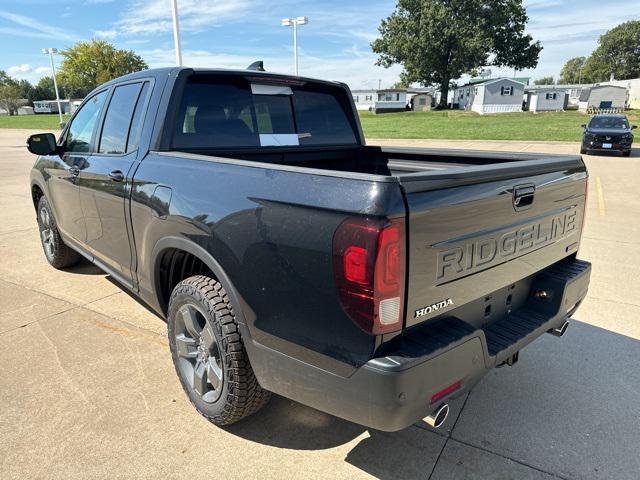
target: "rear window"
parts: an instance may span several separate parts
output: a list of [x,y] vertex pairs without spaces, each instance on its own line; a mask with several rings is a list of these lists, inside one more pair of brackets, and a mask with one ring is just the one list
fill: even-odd
[[174,149],[238,148],[292,146],[355,145],[357,140],[353,127],[349,120],[351,113],[349,100],[344,89],[315,84],[285,86],[253,83],[247,79],[239,77],[224,78],[194,75],[186,84],[180,104],[172,141]]

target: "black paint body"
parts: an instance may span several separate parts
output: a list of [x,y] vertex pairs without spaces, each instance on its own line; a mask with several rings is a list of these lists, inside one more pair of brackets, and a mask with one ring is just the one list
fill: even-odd
[[[123,155],[62,153],[39,158],[31,174],[32,188],[48,196],[65,242],[96,263],[163,317],[166,312],[167,295],[160,281],[161,258],[168,249],[180,249],[197,256],[229,291],[259,381],[264,387],[332,413],[387,430],[398,429],[434,408],[420,399],[452,376],[468,378],[464,388],[470,388],[498,359],[489,355],[481,329],[511,313],[503,304],[509,288],[514,290],[513,309],[526,305],[530,286],[539,272],[559,262],[575,258],[582,228],[587,174],[581,157],[570,157],[367,147],[347,87],[341,84],[317,82],[341,93],[341,101],[348,101],[358,145],[345,147],[277,148],[229,152],[172,152],[168,138],[182,86],[189,76],[200,73],[189,69],[160,69],[133,74],[98,88],[111,90],[123,82],[149,81],[138,150]],[[337,298],[332,261],[332,239],[338,225],[349,216],[404,218],[407,225],[407,257],[404,331],[375,337],[364,332],[345,314]],[[476,341],[466,345],[462,363],[478,355],[485,360],[471,369],[455,362],[422,373],[427,376],[407,414],[374,420],[371,414],[358,415],[345,382],[372,368],[402,384],[379,362],[392,346],[429,325],[454,317],[468,325]],[[524,250],[505,259],[496,258],[446,279],[436,277],[441,252],[471,244],[492,244],[511,231],[533,228],[566,211],[575,211],[575,229],[544,246]],[[529,209],[514,210],[513,193],[518,185],[534,185],[535,199]],[[417,318],[415,311],[448,298],[454,299],[444,310]],[[487,295],[500,300],[489,316],[484,315]],[[557,310],[547,321],[556,324],[567,316]],[[387,396],[396,389],[376,380]],[[248,72],[212,72],[219,75],[246,76]],[[121,182],[109,177],[114,170],[125,174]],[[251,71],[251,77],[284,78]],[[385,412],[396,407],[385,400]],[[359,392],[371,399],[373,392]]]

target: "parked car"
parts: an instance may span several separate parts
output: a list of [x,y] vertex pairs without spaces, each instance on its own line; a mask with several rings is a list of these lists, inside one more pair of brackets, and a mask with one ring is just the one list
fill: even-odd
[[274,392],[320,410],[378,430],[396,431],[423,419],[437,428],[447,419],[448,401],[470,390],[492,367],[515,364],[522,348],[547,331],[560,337],[586,294],[591,265],[577,258],[585,212],[587,171],[581,157],[425,149],[384,148],[366,145],[349,88],[345,84],[259,72],[175,68],[143,71],[107,82],[90,93],[57,140],[50,134],[31,135],[27,148],[39,156],[31,173],[31,190],[45,256],[54,268],[67,268],[85,256],[167,321],[170,350],[180,382],[197,411],[217,425],[231,424],[259,410]]
[[621,114],[599,114],[593,116],[588,124],[583,124],[584,132],[581,147],[581,153],[583,154],[595,151],[618,151],[624,156],[629,156],[631,152],[634,136],[632,131],[638,127],[635,125],[631,126],[627,117]]

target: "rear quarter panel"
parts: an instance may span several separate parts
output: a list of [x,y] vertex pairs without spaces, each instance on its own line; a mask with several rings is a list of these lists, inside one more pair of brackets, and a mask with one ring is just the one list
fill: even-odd
[[405,207],[399,185],[394,182],[341,177],[275,168],[255,163],[249,166],[202,156],[150,153],[140,165],[135,175],[132,191],[131,213],[138,260],[138,278],[142,295],[155,296],[154,278],[155,270],[154,246],[165,237],[178,236],[203,248],[215,258],[229,278],[241,300],[244,315],[253,339],[265,345],[330,370],[345,364],[356,367],[370,359],[377,338],[363,332],[346,316],[338,302],[333,276],[332,242],[335,229],[348,216],[365,214],[391,216],[405,215]]

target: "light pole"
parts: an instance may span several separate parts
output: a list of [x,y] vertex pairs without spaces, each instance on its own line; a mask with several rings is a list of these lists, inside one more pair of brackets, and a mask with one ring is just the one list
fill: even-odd
[[44,48],[41,53],[49,55],[52,72],[54,87],[58,109],[60,127],[63,128],[64,124],[62,117],[62,112],[60,99],[58,87],[57,85],[55,68],[53,58],[53,54],[57,54],[58,50],[55,48]]
[[293,26],[293,43],[294,65],[294,72],[297,77],[298,74],[298,66],[297,43],[297,25],[304,25],[308,23],[308,17],[304,16],[293,18],[286,18],[282,19],[282,26]]
[[178,11],[177,0],[172,0],[172,6],[173,28],[174,42],[175,50],[176,62],[178,66],[182,66],[182,60],[181,45],[179,25]]

